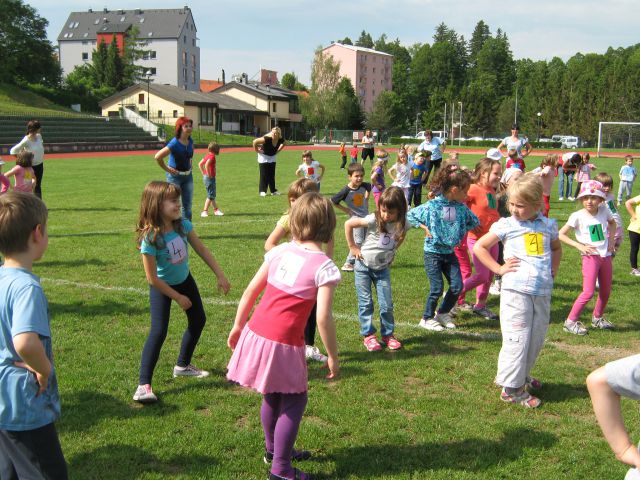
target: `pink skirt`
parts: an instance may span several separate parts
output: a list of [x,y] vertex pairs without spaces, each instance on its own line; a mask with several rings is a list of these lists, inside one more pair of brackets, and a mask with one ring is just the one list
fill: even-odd
[[267,339],[255,333],[246,325],[242,332],[228,365],[227,379],[246,387],[251,388],[262,394],[271,393],[282,393],[289,394],[306,392],[308,388],[307,366],[305,355],[305,347],[288,345]]

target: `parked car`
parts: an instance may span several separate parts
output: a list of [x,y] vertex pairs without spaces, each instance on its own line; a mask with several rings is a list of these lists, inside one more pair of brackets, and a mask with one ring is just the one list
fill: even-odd
[[473,137],[471,137],[466,140],[475,141],[483,141],[484,139],[483,137],[475,136]]
[[582,143],[580,137],[574,136],[563,136],[561,142],[561,148],[567,148],[576,149],[582,146]]

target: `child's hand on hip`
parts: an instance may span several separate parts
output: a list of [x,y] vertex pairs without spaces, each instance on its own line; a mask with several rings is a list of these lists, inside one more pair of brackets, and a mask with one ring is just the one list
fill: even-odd
[[500,266],[498,273],[501,276],[506,274],[507,273],[516,271],[519,267],[520,259],[519,259],[515,257],[510,257],[512,258],[506,259],[504,264]]

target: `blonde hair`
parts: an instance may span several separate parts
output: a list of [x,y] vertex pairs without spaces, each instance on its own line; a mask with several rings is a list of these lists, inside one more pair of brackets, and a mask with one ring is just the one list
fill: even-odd
[[450,162],[452,161],[459,162],[459,153],[457,152],[450,152],[447,161]]
[[292,206],[289,216],[289,221],[292,238],[299,241],[313,241],[327,243],[333,238],[336,222],[335,212],[331,202],[325,197],[316,192],[308,192],[299,197]]
[[27,251],[29,246],[29,239],[36,226],[40,225],[44,228],[46,225],[48,214],[47,208],[40,198],[30,193],[15,191],[10,191],[0,197],[0,250],[4,255],[9,256]]
[[306,178],[300,178],[292,183],[289,187],[288,192],[288,199],[290,204],[294,200],[296,200],[306,193],[311,192],[318,192],[318,186],[316,182],[310,179]]
[[[163,248],[162,237],[162,230],[165,224],[162,214],[162,205],[165,200],[169,200],[180,198],[181,194],[180,188],[176,185],[161,181],[151,181],[145,187],[142,194],[138,221],[136,229],[137,241],[140,244],[144,239],[156,247]],[[173,229],[181,236],[183,237],[182,218],[172,221]]]
[[550,166],[554,169],[557,164],[558,156],[559,155],[551,153],[548,153],[541,162],[540,167]]
[[612,188],[614,182],[612,176],[605,172],[600,172],[595,176],[595,180],[600,182],[603,186],[603,187],[607,187]]
[[534,205],[541,209],[543,204],[543,185],[540,177],[532,173],[526,173],[508,186],[507,191],[508,197],[513,200],[518,199],[529,205]]

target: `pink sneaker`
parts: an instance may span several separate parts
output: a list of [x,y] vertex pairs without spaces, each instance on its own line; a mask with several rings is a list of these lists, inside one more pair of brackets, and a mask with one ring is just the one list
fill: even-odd
[[377,339],[375,334],[374,334],[364,337],[364,338],[363,342],[368,351],[372,352],[373,351],[378,351],[382,349],[381,345]]
[[402,348],[402,344],[392,335],[388,336],[383,336],[382,339],[382,343],[386,345],[389,350],[397,350],[401,348]]

